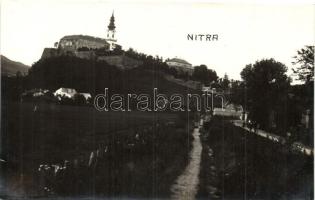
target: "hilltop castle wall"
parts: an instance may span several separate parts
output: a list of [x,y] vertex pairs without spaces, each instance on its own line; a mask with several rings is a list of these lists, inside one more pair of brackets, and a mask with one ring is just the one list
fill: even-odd
[[83,59],[95,59],[96,55],[95,55],[94,51],[75,51],[74,54],[75,56]]
[[84,59],[96,59],[101,61],[105,61],[109,64],[115,66],[116,66],[120,69],[131,69],[139,66],[144,63],[142,61],[131,58],[125,55],[111,55],[113,56],[107,55],[101,56],[97,56],[93,50],[89,51],[68,51],[63,49],[49,48],[45,48],[42,55],[41,59],[45,59],[51,57],[55,57],[65,55],[78,57]]
[[41,58],[44,59],[46,58],[58,56],[58,54],[57,49],[53,48],[45,48],[42,54]]
[[42,54],[41,59],[43,59],[51,57],[55,57],[64,55],[68,55],[72,56],[74,55],[73,52],[65,51],[61,49],[51,48],[45,48]]

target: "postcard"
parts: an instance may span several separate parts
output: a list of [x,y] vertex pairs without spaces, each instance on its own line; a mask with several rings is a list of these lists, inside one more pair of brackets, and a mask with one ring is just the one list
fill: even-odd
[[198,1],[159,0],[148,1],[104,0],[2,0],[1,5],[1,120],[0,149],[0,200],[5,199],[174,199],[182,200],[207,199],[314,199],[314,57],[315,35],[315,4],[309,1],[274,2],[254,1]]

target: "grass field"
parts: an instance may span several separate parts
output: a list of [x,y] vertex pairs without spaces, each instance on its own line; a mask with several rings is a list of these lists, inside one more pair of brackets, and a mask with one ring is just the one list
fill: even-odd
[[[5,167],[6,171],[6,181],[8,193],[19,195],[67,195],[71,196],[84,195],[151,197],[168,197],[170,186],[185,167],[190,146],[192,118],[185,113],[180,114],[176,113],[116,112],[100,112],[91,107],[62,106],[50,104],[40,104],[34,113],[34,105],[30,103],[14,103],[2,106],[2,130],[3,134],[2,143],[2,156],[7,162]],[[38,171],[39,165],[52,166],[50,165],[66,166],[65,161],[69,162],[63,171],[63,175],[55,175],[53,179],[46,180],[47,174],[41,175]],[[49,191],[42,189],[49,186]]]

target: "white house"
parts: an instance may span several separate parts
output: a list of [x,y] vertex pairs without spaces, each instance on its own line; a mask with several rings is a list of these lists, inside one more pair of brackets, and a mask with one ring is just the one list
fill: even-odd
[[60,98],[61,97],[73,98],[76,93],[77,95],[77,91],[75,89],[69,88],[60,88],[54,92],[54,94],[55,96]]
[[211,87],[209,87],[203,86],[202,89],[203,92],[211,92]]

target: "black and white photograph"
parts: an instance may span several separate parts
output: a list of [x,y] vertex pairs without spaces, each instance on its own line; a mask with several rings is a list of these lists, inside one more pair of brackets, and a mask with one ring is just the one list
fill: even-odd
[[0,200],[9,199],[61,200],[144,199],[203,200],[208,199],[239,200],[314,200],[314,59],[315,37],[315,1],[274,1],[156,0],[0,0],[1,130],[0,137]]

